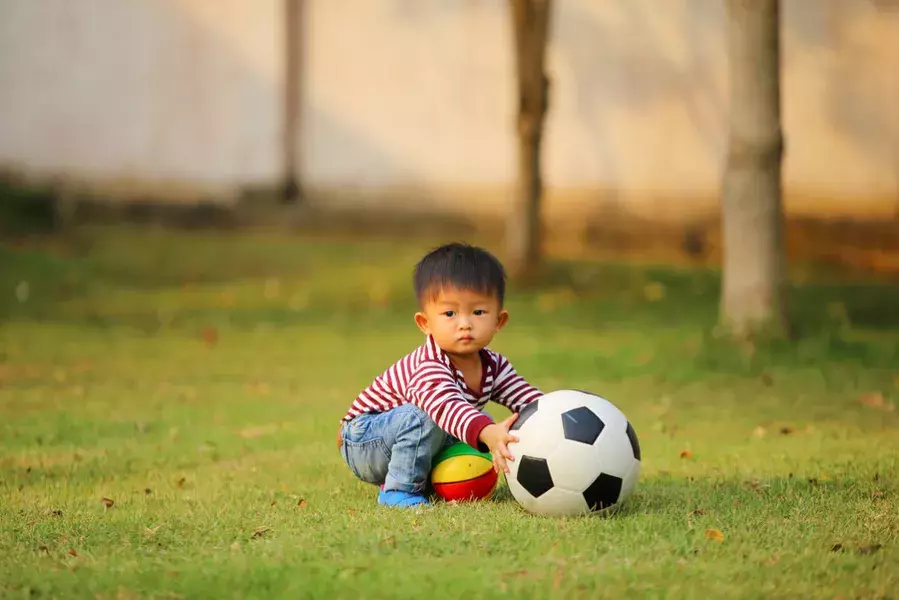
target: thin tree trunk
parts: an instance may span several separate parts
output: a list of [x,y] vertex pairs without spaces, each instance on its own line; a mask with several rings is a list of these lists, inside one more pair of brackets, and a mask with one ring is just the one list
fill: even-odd
[[723,285],[721,301],[721,322],[734,334],[743,337],[762,332],[779,335],[788,333],[781,177],[783,138],[781,126],[780,85],[779,0],[727,0],[727,30],[730,77],[730,121],[729,144],[722,194],[723,256]]
[[518,93],[517,135],[518,139],[518,170],[514,200],[507,224],[506,236],[507,240],[508,268],[512,276],[526,281],[534,278],[539,268],[541,253],[541,204],[543,188],[540,164],[543,128],[548,102],[548,81],[544,67],[551,9],[551,0],[510,0],[515,40],[515,52]]
[[284,114],[285,119],[283,132],[284,186],[282,191],[284,203],[296,203],[300,196],[298,169],[299,123],[300,119],[301,97],[300,82],[301,78],[303,37],[302,18],[303,0],[285,0],[285,33]]

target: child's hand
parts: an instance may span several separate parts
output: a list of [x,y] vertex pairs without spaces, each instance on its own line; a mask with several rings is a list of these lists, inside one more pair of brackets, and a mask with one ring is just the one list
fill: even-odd
[[501,470],[505,473],[509,473],[509,469],[506,463],[506,460],[514,461],[514,457],[508,449],[508,444],[512,442],[517,442],[519,439],[513,436],[509,433],[509,428],[518,417],[518,413],[513,413],[510,417],[498,424],[493,424],[489,425],[482,430],[479,436],[480,440],[487,445],[493,457],[494,468],[497,473]]

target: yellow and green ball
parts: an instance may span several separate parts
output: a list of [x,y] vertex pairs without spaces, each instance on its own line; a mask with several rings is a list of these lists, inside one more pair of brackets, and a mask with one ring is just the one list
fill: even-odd
[[498,475],[493,466],[491,455],[477,450],[465,443],[459,442],[447,447],[434,457],[432,463],[431,482],[435,492],[438,496],[447,501],[481,500],[491,498],[497,487]]

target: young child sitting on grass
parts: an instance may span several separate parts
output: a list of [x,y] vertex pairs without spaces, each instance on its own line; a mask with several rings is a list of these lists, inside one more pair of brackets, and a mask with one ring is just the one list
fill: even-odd
[[[387,369],[359,394],[339,424],[338,443],[341,455],[355,476],[363,481],[381,486],[378,501],[381,505],[408,507],[429,503],[425,493],[433,457],[445,447],[460,440],[493,456],[494,468],[509,473],[506,460],[514,460],[506,444],[516,440],[508,431],[522,408],[543,394],[519,376],[504,356],[485,348],[508,321],[508,313],[504,308],[505,272],[501,263],[488,251],[465,244],[449,244],[431,251],[416,266],[413,281],[420,309],[413,318],[426,337],[424,344]],[[513,415],[498,424],[482,410],[491,400],[509,408]]]

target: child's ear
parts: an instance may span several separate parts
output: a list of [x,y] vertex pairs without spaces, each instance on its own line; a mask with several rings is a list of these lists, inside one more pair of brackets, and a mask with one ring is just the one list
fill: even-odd
[[421,312],[417,312],[414,316],[415,323],[418,327],[424,334],[429,335],[429,329],[427,316]]
[[500,311],[498,316],[496,329],[499,331],[507,324],[509,316],[508,312],[504,309]]

